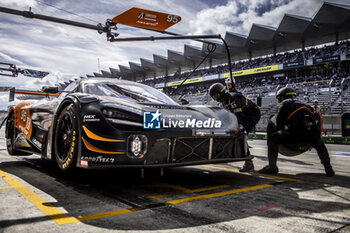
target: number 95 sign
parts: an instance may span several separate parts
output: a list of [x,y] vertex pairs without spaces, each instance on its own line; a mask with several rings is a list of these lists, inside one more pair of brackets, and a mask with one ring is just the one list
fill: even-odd
[[181,21],[181,17],[177,15],[169,14],[153,11],[137,8],[132,8],[113,18],[112,22],[131,26],[161,31],[163,31]]
[[168,15],[167,18],[167,22],[174,23],[175,24],[179,22],[179,17],[181,21],[181,17],[176,15]]

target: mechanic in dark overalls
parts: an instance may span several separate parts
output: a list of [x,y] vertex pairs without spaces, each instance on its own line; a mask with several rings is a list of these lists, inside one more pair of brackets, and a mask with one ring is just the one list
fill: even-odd
[[276,97],[282,105],[277,114],[274,122],[270,120],[267,130],[268,157],[269,165],[260,170],[259,172],[267,174],[274,174],[278,173],[277,160],[279,145],[299,145],[303,144],[308,145],[316,149],[321,162],[324,166],[325,170],[327,176],[334,176],[334,172],[330,163],[328,151],[321,137],[321,132],[318,123],[319,119],[311,106],[302,103],[296,100],[297,93],[293,88],[285,87],[278,91]]
[[[238,123],[242,125],[247,134],[254,129],[255,125],[259,122],[261,116],[259,107],[254,103],[248,99],[242,94],[238,92],[231,86],[230,90],[226,91],[226,89],[224,85],[220,83],[214,83],[209,89],[209,93],[212,98],[217,101],[223,104],[223,107],[234,113],[237,117]],[[238,171],[243,172],[254,171],[254,166],[252,160],[246,160],[244,166]],[[249,148],[247,150],[247,154],[250,155]]]

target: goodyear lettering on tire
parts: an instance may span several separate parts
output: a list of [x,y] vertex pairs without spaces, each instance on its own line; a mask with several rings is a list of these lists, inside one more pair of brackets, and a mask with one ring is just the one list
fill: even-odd
[[75,134],[76,136],[76,132],[74,129],[73,134],[71,148],[68,158],[64,164],[62,166],[64,169],[69,166],[73,159],[73,153],[75,149],[76,143],[75,144],[76,139]]

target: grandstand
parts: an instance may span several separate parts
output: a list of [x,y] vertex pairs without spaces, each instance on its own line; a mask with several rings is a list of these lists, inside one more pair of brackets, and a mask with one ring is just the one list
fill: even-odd
[[[275,113],[278,107],[274,92],[279,88],[287,85],[296,88],[302,100],[312,105],[313,101],[317,99],[325,115],[325,129],[331,129],[331,133],[339,133],[340,127],[339,123],[341,113],[350,112],[350,96],[349,83],[350,75],[350,27],[350,5],[339,4],[324,2],[317,11],[312,18],[287,14],[286,13],[277,28],[259,24],[253,24],[248,35],[226,32],[225,39],[230,49],[233,71],[237,89],[256,101],[261,98],[261,110],[264,117],[259,125],[262,130],[266,125],[267,116]],[[184,45],[184,52],[168,50],[168,58],[154,54],[152,61],[140,57],[140,64],[129,62],[129,67],[119,65],[119,69],[114,68],[87,76],[92,77],[103,76],[121,78],[144,83],[159,89],[169,94],[187,78],[186,82],[176,93],[175,99],[185,98],[192,104],[203,104],[216,105],[207,94],[208,87],[215,82],[223,82],[230,75],[225,51],[222,44],[217,43],[215,51],[209,55],[207,61],[202,64],[198,70],[191,72],[207,54],[207,44],[203,43],[202,49],[188,45]]]

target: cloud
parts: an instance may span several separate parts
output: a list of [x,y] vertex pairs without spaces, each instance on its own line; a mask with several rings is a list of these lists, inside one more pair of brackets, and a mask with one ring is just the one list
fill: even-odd
[[[1,78],[0,81],[0,86],[12,87],[16,87],[16,89],[41,91],[42,86],[55,86],[59,82],[66,82],[80,77],[75,74],[64,73],[56,72],[52,72],[47,76],[43,78],[39,79],[36,78],[26,77],[20,74],[18,77],[5,78],[7,79]],[[15,98],[15,102],[9,102],[9,92],[0,92],[0,110],[6,110],[9,105],[15,105],[22,100]]]
[[[9,105],[9,94],[7,93],[0,92],[0,110],[7,110],[7,109]],[[11,106],[12,104],[14,105],[20,102],[18,101],[20,100],[15,100],[17,101],[11,102]]]
[[[62,72],[74,72],[80,75],[84,75],[88,73],[97,72],[97,61],[98,57],[102,61],[114,61],[113,67],[118,68],[118,64],[123,64],[127,65],[129,61],[134,61],[139,62],[139,58],[144,57],[152,60],[153,53],[161,53],[161,55],[166,55],[168,49],[179,50],[183,49],[184,41],[180,42],[151,42],[113,43],[107,42],[104,34],[100,35],[95,31],[42,21],[4,14],[0,13],[0,47],[4,56],[15,61],[21,61],[24,66],[35,67],[49,71],[54,70]],[[26,1],[26,4],[22,5],[23,1],[6,1],[6,6],[15,8],[26,9],[30,6],[35,13],[49,14],[56,17],[60,17],[92,24],[99,22],[103,23],[107,18],[111,18],[120,13],[134,6],[176,14],[180,14],[185,19],[180,23],[186,26],[180,26],[177,28],[186,28],[187,31],[176,29],[178,33],[189,33],[186,23],[186,18],[195,17],[195,7],[197,6],[201,9],[205,8],[207,5],[198,1],[188,3],[182,0],[177,2],[171,1],[158,1],[160,0],[145,1],[137,0],[132,3],[128,2],[120,3],[120,1],[102,1],[97,4],[89,4],[85,1],[74,2],[68,1],[60,1],[53,3],[57,8],[66,9],[76,14],[74,15],[60,11],[36,1]],[[132,28],[118,24],[120,37],[131,37],[149,35],[160,35],[140,29]],[[92,19],[97,22],[93,22],[77,16],[78,15]],[[101,67],[108,70],[109,67]],[[100,64],[108,64],[104,62]]]
[[[310,0],[306,1],[302,0],[229,0],[226,5],[217,6],[214,8],[201,10],[197,14],[195,19],[190,21],[190,28],[197,34],[201,34],[210,33],[217,34],[219,33],[223,35],[228,31],[248,35],[251,27],[253,23],[262,24],[277,27],[279,23],[282,19],[285,13],[298,15],[302,16],[311,17],[322,4],[325,1],[319,0]],[[348,0],[331,1],[331,2],[348,3]]]
[[4,52],[0,52],[0,61],[6,63],[14,64],[23,65],[23,62],[17,59],[13,58],[8,55],[3,53]]
[[[27,68],[51,72],[50,75],[42,79],[27,78],[21,75],[15,78],[9,78],[1,77],[0,86],[12,86],[23,89],[40,89],[42,85],[52,85],[58,82],[65,81],[75,77],[84,76],[98,71],[97,59],[100,59],[101,69],[108,71],[109,67],[118,68],[119,64],[128,66],[130,61],[140,63],[140,58],[153,59],[153,54],[167,56],[167,49],[178,50],[182,51],[185,41],[130,42],[114,43],[107,42],[105,35],[100,35],[95,31],[59,24],[0,13],[0,62],[10,62],[23,69]],[[170,29],[177,33],[190,34],[188,23],[190,19],[195,19],[197,11],[207,8],[207,4],[200,1],[189,1],[181,0],[177,1],[143,0],[129,1],[103,0],[94,5],[87,1],[73,1],[64,0],[60,1],[12,0],[1,0],[1,6],[26,11],[31,7],[32,12],[86,23],[95,25],[99,22],[104,23],[107,18],[111,18],[133,7],[145,8],[172,14],[179,14],[182,18],[182,22]],[[155,36],[162,35],[141,29],[132,28],[122,25],[118,25],[120,37]],[[59,10],[57,8],[67,10],[75,14]],[[55,8],[47,5],[52,4]]]
[[23,8],[27,8],[35,6],[37,6],[38,2],[34,0],[18,0],[12,1],[14,0],[2,0],[1,3],[3,7],[12,7]]

